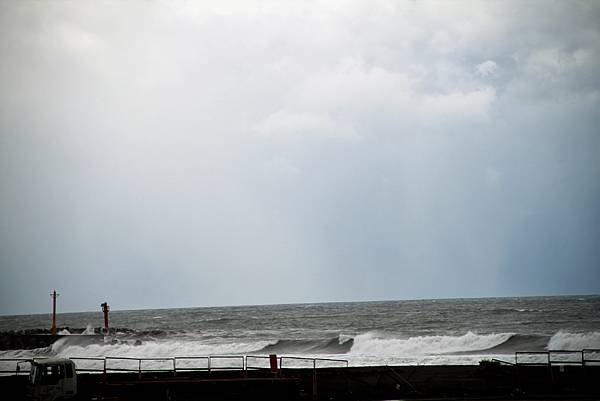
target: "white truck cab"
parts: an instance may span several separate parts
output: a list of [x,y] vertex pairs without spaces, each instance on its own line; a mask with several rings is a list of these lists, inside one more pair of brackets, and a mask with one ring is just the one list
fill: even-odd
[[48,358],[50,359],[32,360],[27,395],[28,399],[34,401],[46,401],[65,400],[74,397],[77,393],[77,381],[75,365],[71,360],[64,358]]

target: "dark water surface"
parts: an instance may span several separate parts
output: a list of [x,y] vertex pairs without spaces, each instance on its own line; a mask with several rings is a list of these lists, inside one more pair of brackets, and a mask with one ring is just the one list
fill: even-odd
[[[483,358],[512,355],[515,351],[525,350],[600,348],[600,296],[567,296],[563,297],[544,297],[426,300],[279,305],[116,311],[110,313],[111,326],[119,328],[109,343],[82,346],[65,341],[48,349],[0,352],[3,357],[28,355],[32,353],[71,356],[126,356],[147,357],[222,354],[266,354],[271,353],[316,356],[334,356],[348,359],[354,364],[409,363],[476,363]],[[22,316],[0,316],[0,331],[47,328],[50,320],[49,314]],[[71,333],[87,328],[88,332],[102,325],[102,313],[98,312],[60,314],[58,324],[62,327],[69,326]]]

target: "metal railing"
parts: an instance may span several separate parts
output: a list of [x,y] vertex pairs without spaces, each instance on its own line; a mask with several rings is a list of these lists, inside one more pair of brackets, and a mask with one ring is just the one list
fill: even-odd
[[[176,372],[176,365],[175,358],[158,357],[148,358],[120,357],[105,357],[104,371],[101,373],[115,372],[138,373],[139,377],[144,373],[152,372],[156,373],[165,372]],[[109,366],[109,361],[125,361],[126,364],[130,363],[130,367],[122,367],[123,363],[118,367]],[[154,366],[143,366],[143,362],[154,362]],[[169,366],[164,368],[165,361]],[[130,361],[134,362],[133,367],[132,366]],[[156,366],[157,364],[162,365],[164,366]],[[137,362],[137,367],[135,366],[135,362]]]
[[[582,350],[559,350],[537,351],[523,351],[515,352],[515,360],[514,365],[521,366],[541,366],[564,365],[578,365],[583,366],[596,364],[600,362],[600,349],[584,349]],[[593,355],[599,355],[595,359]]]
[[[268,356],[247,355],[245,358],[245,362],[246,370],[253,370],[270,369],[270,357]],[[257,362],[262,360],[266,360],[266,363],[261,364],[257,363]],[[281,355],[278,359],[278,365],[281,366]]]
[[[178,372],[182,372],[189,371],[187,372],[200,371],[210,371],[210,356],[187,356],[183,357],[174,357],[174,376]],[[196,364],[189,364],[195,361],[206,361],[205,366],[199,366]]]
[[498,359],[492,357],[491,362],[496,362],[496,363],[508,365],[513,366],[515,365],[515,363]]
[[[331,362],[336,363],[341,363],[345,365],[344,368],[349,366],[348,360],[337,359],[323,358],[296,357],[288,356],[281,356],[280,359],[280,369],[284,369],[284,360],[290,360],[305,361],[309,363],[312,362],[312,368],[315,369],[319,368],[323,368],[323,366],[317,366],[317,362],[323,362],[327,363]],[[327,367],[332,367],[331,365]]]
[[[212,356],[189,356],[144,358],[108,356],[104,357],[74,357],[68,358],[76,363],[75,367],[77,372],[105,374],[112,372],[137,373],[140,377],[145,373],[153,372],[158,373],[172,372],[174,376],[179,372],[205,371],[209,373],[213,371],[229,370],[246,371],[251,370],[270,369],[270,357],[263,355],[216,355]],[[491,361],[517,366],[539,366],[572,365],[585,366],[600,365],[600,349],[575,350],[521,351],[515,353],[514,363],[497,359]],[[294,356],[279,356],[277,361],[279,370],[303,368],[317,369],[331,367],[348,367],[350,361],[342,359],[317,358]],[[32,361],[47,359],[43,357],[34,358],[0,358],[0,375],[12,375],[29,374]]]
[[[582,361],[584,365],[591,365],[600,364],[600,349],[586,349],[582,350]],[[589,358],[585,356],[587,355],[597,355],[597,357],[595,358]]]
[[[278,356],[278,365],[279,369],[296,368],[303,368],[309,367],[313,369],[317,369],[327,367],[335,367],[331,364],[342,364],[344,368],[349,366],[349,360],[325,358],[297,357],[295,356]],[[246,370],[251,369],[270,369],[270,356],[264,356],[248,355],[245,357],[246,361]],[[284,361],[300,361],[300,366],[289,366],[288,364],[284,364]],[[253,364],[248,360],[266,360],[266,363],[258,365]],[[319,366],[319,362],[321,365],[328,364],[331,366]]]
[[[157,357],[149,358],[123,357],[110,356],[104,357],[75,357],[67,358],[75,362],[75,370],[79,373],[106,374],[111,372],[130,373],[137,373],[140,379],[144,373],[171,373],[175,376],[179,372],[207,371],[210,375],[211,371],[242,371],[264,369],[270,369],[270,357],[253,355],[244,356],[238,355],[214,355],[208,356]],[[349,360],[287,356],[278,356],[278,366],[280,370],[306,367],[313,369],[329,367],[333,364],[349,367]],[[31,362],[35,360],[42,360],[48,358],[0,358],[0,374],[29,374],[31,367]],[[27,368],[22,367],[21,364],[28,364]],[[292,362],[299,361],[301,366]],[[10,369],[6,368],[7,363],[10,364]],[[268,361],[265,363],[257,363],[264,360]]]
[[[30,366],[32,359],[22,358],[2,358],[0,361],[0,374],[11,374],[18,375],[22,373],[25,374],[29,374],[30,370]],[[26,370],[22,368],[22,364],[29,364],[29,366]],[[9,370],[5,365],[9,364],[11,368]]]
[[[71,357],[70,360],[77,363],[75,364],[77,373],[78,372],[103,373],[106,371],[106,358],[94,357]],[[95,368],[89,364],[90,361],[101,362],[101,367],[97,367]]]

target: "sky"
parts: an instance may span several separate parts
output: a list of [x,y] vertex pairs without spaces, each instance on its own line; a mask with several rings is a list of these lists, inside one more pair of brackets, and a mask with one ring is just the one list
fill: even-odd
[[600,293],[600,3],[592,1],[244,1],[0,2],[0,315],[50,312],[50,291],[58,290],[60,311],[98,310],[105,300],[113,310],[279,303]]

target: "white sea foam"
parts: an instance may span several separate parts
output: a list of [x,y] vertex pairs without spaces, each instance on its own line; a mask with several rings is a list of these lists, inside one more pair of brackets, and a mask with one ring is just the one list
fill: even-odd
[[548,349],[553,350],[576,350],[576,351],[584,349],[600,349],[600,332],[572,333],[561,330],[552,336],[548,344]]
[[392,366],[405,365],[477,365],[480,361],[498,356],[476,355],[432,355],[410,356],[401,356],[397,355],[384,357],[384,356],[349,355],[342,358],[349,359],[349,366],[375,366],[388,365]]
[[241,355],[253,352],[269,344],[267,341],[255,342],[242,342],[213,344],[209,344],[193,341],[175,341],[171,340],[153,341],[145,341],[138,345],[133,342],[121,342],[114,344],[92,344],[84,346],[71,345],[60,340],[52,345],[52,353],[57,356],[68,357],[79,357],[83,356],[98,357],[113,356],[142,358],[163,357],[186,356],[231,355]]
[[338,337],[338,341],[340,345],[345,343],[351,340],[353,340],[353,336],[342,334],[341,333]]
[[[487,334],[483,335],[471,332],[458,336],[418,336],[404,338],[376,332],[369,332],[354,337],[353,346],[347,354],[313,354],[301,356],[342,359],[348,359],[351,366],[425,364],[429,365],[450,364],[475,364],[484,359],[489,359],[499,356],[490,351],[483,351],[472,354],[450,354],[456,352],[485,350],[503,343],[512,337],[512,333]],[[121,341],[114,343],[73,345],[71,337],[65,337],[48,348],[29,350],[1,351],[0,356],[6,358],[25,358],[35,356],[40,357],[52,355],[63,357],[116,357],[151,358],[183,356],[234,355],[256,354],[261,349],[276,341],[254,341],[243,339],[233,340],[229,342],[205,342],[200,340],[192,341],[169,339],[154,341],[144,341],[137,346],[133,340]],[[549,340],[548,349],[559,350],[580,350],[584,348],[600,348],[600,332],[574,333],[559,331]],[[339,342],[349,341],[351,337],[346,335],[340,335]],[[122,361],[112,361],[115,366],[126,363]]]
[[507,333],[480,335],[472,332],[469,332],[461,336],[423,336],[404,338],[398,338],[381,336],[373,332],[355,336],[353,347],[351,349],[350,354],[356,355],[405,356],[417,356],[441,354],[445,354],[454,352],[484,350],[503,343],[511,337],[514,333]]

